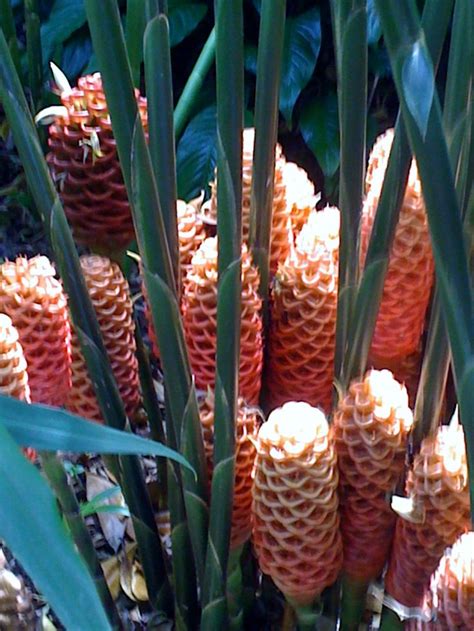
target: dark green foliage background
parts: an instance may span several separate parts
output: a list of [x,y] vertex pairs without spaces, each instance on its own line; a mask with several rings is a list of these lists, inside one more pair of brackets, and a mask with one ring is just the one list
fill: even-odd
[[[279,138],[287,158],[306,168],[324,199],[335,201],[339,160],[336,79],[329,4],[328,0],[288,0],[280,106]],[[44,76],[48,78],[48,61],[54,60],[73,83],[82,74],[98,70],[87,26],[83,0],[39,0]],[[194,106],[191,119],[177,147],[179,197],[189,199],[198,194],[212,179],[216,160],[215,137],[215,74],[212,69]],[[179,96],[213,24],[213,0],[169,0],[169,14],[175,102]],[[373,1],[369,0],[369,21],[368,25],[370,114],[368,124],[368,145],[372,143],[377,133],[392,123],[396,101],[387,55],[381,39],[380,25]],[[246,108],[249,113],[247,124],[251,124],[255,93],[256,58],[259,22],[260,0],[244,0],[245,16],[245,54]],[[22,0],[12,0],[20,42],[24,45],[24,9]],[[125,26],[126,22],[126,0],[119,0]],[[45,100],[49,103],[50,99],[45,93]]]

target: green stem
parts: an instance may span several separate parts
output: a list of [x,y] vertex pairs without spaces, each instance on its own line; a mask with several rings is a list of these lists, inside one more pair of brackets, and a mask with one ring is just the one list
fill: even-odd
[[201,89],[207,74],[210,69],[215,57],[216,39],[215,28],[213,28],[203,48],[187,81],[176,106],[174,113],[174,128],[176,139],[179,139],[189,119],[191,110],[195,100]]
[[357,631],[366,606],[366,597],[369,583],[364,581],[358,581],[344,574],[342,581],[341,623],[340,626],[340,631]]
[[280,84],[286,13],[286,0],[262,0],[257,65],[257,76],[255,114],[255,141],[253,161],[250,218],[250,242],[253,259],[259,270],[260,276],[259,292],[263,300],[263,316],[265,325],[268,321],[269,293],[269,266],[271,239],[275,165],[275,149],[277,138]]
[[387,607],[384,606],[382,610],[381,625],[380,623],[379,631],[400,631],[405,627],[404,622],[401,621],[397,614]]
[[10,0],[0,0],[0,23],[12,57],[18,75],[21,77],[22,73],[20,55],[19,51],[14,18],[13,11]]
[[26,35],[28,70],[28,78],[32,101],[34,111],[37,108],[41,97],[42,81],[42,63],[40,28],[40,21],[37,0],[25,0],[25,15]]
[[167,239],[178,296],[180,284],[179,249],[176,203],[177,198],[175,144],[173,129],[173,97],[171,63],[168,18],[162,14],[152,19],[146,28],[144,49],[145,67],[145,76],[147,89],[148,105],[149,149],[159,196],[161,209],[164,221]]
[[113,628],[119,630],[123,628],[118,612],[104,576],[97,554],[87,527],[80,513],[79,504],[67,481],[67,476],[61,463],[54,453],[42,452],[40,458],[43,470],[58,500],[74,541],[93,578],[97,591]]
[[287,598],[293,608],[296,615],[296,619],[298,624],[298,631],[318,631],[318,621],[321,615],[321,605],[319,600],[317,600],[313,603],[309,605],[301,605],[296,603],[291,599]]
[[230,551],[228,565],[227,588],[227,597],[229,609],[230,627],[231,631],[243,631],[243,612],[242,603],[243,589],[242,578],[241,559],[243,546],[240,546],[236,549]]
[[[152,439],[163,444],[167,444],[163,422],[163,416],[157,398],[148,356],[147,352],[144,345],[138,321],[136,319],[135,324],[135,337],[137,349],[136,353],[138,361],[140,382],[143,400],[143,404],[147,413],[148,419],[150,426],[150,433]],[[166,496],[167,494],[167,468],[166,459],[162,458],[157,458],[157,475],[160,486],[160,508],[164,509],[167,504]]]

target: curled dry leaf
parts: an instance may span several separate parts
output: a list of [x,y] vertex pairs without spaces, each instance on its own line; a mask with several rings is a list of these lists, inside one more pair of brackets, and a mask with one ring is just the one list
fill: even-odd
[[[126,523],[129,518],[113,513],[103,513],[99,512],[97,514],[104,536],[109,544],[116,553],[123,541],[126,529]],[[99,494],[111,488],[115,485],[106,478],[92,473],[86,473],[86,488],[87,500],[90,501]],[[101,504],[125,506],[123,495],[119,492],[109,498],[102,500]]]

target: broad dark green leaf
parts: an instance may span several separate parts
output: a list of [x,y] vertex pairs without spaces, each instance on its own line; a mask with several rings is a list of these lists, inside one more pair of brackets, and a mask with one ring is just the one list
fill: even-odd
[[182,41],[193,31],[206,15],[208,9],[206,5],[192,0],[169,0],[168,7],[168,14],[170,29],[170,43],[171,47],[178,45]]
[[306,102],[302,108],[299,122],[301,132],[306,143],[313,152],[326,176],[330,176],[335,173],[339,165],[340,156],[339,149],[339,125],[337,96],[333,91],[323,96],[320,96]]
[[367,0],[367,40],[369,45],[377,43],[381,39],[382,31],[378,14],[375,4],[375,0]]
[[120,431],[104,425],[97,424],[60,409],[37,404],[30,405],[12,398],[0,395],[0,403],[1,411],[0,424],[4,425],[19,444],[23,446],[31,446],[38,450],[51,451],[66,451],[80,453],[92,452],[97,453],[152,455],[170,458],[189,468],[187,461],[181,456],[166,446],[125,431]]
[[416,123],[422,137],[425,137],[434,94],[434,76],[432,63],[424,47],[423,48],[418,41],[412,45],[410,55],[405,58],[402,69],[401,77],[404,94],[408,108]]
[[92,43],[89,35],[85,29],[81,29],[75,33],[64,43],[61,64],[61,69],[72,83],[74,81],[83,74],[85,69],[90,62],[92,53]]
[[47,20],[41,27],[41,34],[43,62],[46,66],[52,58],[56,47],[66,41],[72,34],[86,23],[86,14],[83,0],[55,0],[50,14]]
[[180,140],[177,151],[178,194],[179,198],[188,200],[198,195],[202,189],[208,189],[209,182],[214,178],[214,171],[217,159],[216,136],[216,106],[212,105],[203,110],[189,123]]
[[37,469],[25,459],[5,427],[0,424],[0,535],[52,607],[64,626],[71,631],[80,631],[84,629],[100,629],[106,631],[111,628],[99,599],[93,580],[76,550],[59,514],[55,497]]
[[315,7],[299,15],[287,18],[285,28],[285,38],[284,42],[282,72],[280,90],[280,109],[288,124],[291,128],[293,108],[301,92],[309,81],[314,71],[318,57],[321,43],[321,26],[319,9]]

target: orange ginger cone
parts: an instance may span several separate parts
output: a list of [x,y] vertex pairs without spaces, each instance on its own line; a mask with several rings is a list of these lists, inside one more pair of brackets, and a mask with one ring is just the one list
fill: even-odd
[[23,401],[30,402],[30,391],[28,383],[27,367],[22,348],[19,342],[19,336],[17,330],[14,328],[11,319],[6,315],[0,312],[0,394],[13,397]]
[[454,419],[449,426],[441,426],[435,435],[424,438],[407,479],[407,493],[413,503],[413,510],[407,519],[400,517],[397,520],[396,532],[385,582],[386,592],[406,607],[421,607],[424,594],[429,585],[430,577],[436,568],[446,548],[454,543],[459,535],[468,529],[470,524],[470,510],[468,478],[463,428]]
[[[6,315],[0,312],[0,394],[13,397],[20,400],[30,403],[30,391],[28,383],[27,365],[19,339],[18,331],[14,328],[11,319]],[[36,460],[36,451],[31,448],[25,448],[23,451],[30,461]]]
[[313,183],[309,179],[306,171],[293,162],[286,162],[282,168],[283,181],[285,186],[287,203],[290,209],[290,214],[293,233],[297,235],[307,221],[311,212],[315,207],[318,200]]
[[[426,212],[421,190],[421,186],[415,162],[413,162],[392,245],[381,305],[378,315],[370,353],[370,358],[374,365],[380,365],[381,361],[401,359],[417,351],[422,333],[434,276],[434,266]],[[361,222],[361,259],[365,258],[393,138],[393,130],[389,130],[377,140],[370,156],[366,180],[367,197],[364,203]],[[389,363],[383,366],[390,368]]]
[[[122,175],[100,73],[80,77],[77,86],[69,93],[60,94],[64,111],[49,128],[49,152],[47,159],[62,200],[65,212],[77,242],[109,251],[120,249],[127,245],[134,236],[133,224],[127,194]],[[146,100],[136,91],[137,104],[143,124],[147,125]]]
[[369,582],[381,573],[388,555],[397,515],[391,509],[387,495],[394,490],[403,472],[407,439],[413,418],[409,408],[406,389],[395,380],[391,372],[370,370],[362,381],[353,381],[346,396],[341,400],[335,413],[334,426],[340,476],[341,518],[341,529],[344,547],[344,570],[349,577],[359,582]]
[[60,281],[55,278],[55,269],[46,256],[36,256],[30,259],[20,257],[14,262],[4,262],[0,268],[0,310],[9,315],[18,332],[21,345],[27,362],[28,378],[32,402],[56,406],[64,405],[71,383],[71,337],[66,298]]
[[[285,182],[283,173],[285,168],[285,159],[282,154],[281,146],[277,143],[275,151],[275,166],[274,189],[272,223],[270,257],[270,269],[272,273],[276,272],[279,262],[284,261],[289,252],[292,237],[291,230],[291,220],[290,216],[291,206],[287,203]],[[242,225],[244,242],[248,242],[250,222],[250,208],[255,131],[252,127],[243,131],[242,192]],[[211,199],[203,207],[204,214],[208,221],[217,223],[217,181],[211,182]]]
[[337,208],[329,207],[321,211],[313,211],[297,238],[295,247],[277,272],[272,293],[267,386],[270,406],[275,407],[289,400],[303,400],[315,406],[320,406],[328,412],[331,407],[337,307],[339,228],[339,212]]
[[[183,285],[186,281],[187,275],[191,268],[191,262],[193,256],[205,238],[205,234],[204,225],[200,216],[197,211],[195,204],[177,200],[177,207],[180,267],[181,277],[181,293],[183,293]],[[156,335],[153,326],[150,309],[146,295],[145,285],[143,286],[145,297],[145,311],[148,324],[148,332],[155,356],[159,358],[159,353]]]
[[[235,477],[230,546],[231,550],[237,548],[250,538],[251,525],[252,486],[253,482],[252,476],[256,453],[255,444],[260,424],[259,414],[256,408],[248,408],[242,399],[239,399],[235,428],[236,435],[235,456]],[[200,415],[203,432],[204,443],[209,475],[212,476],[213,466],[214,403],[213,396],[208,396],[200,406]]]
[[287,597],[299,606],[310,605],[324,589],[335,581],[342,565],[342,548],[339,526],[336,455],[327,421],[323,413],[304,402],[289,402],[273,411],[259,431],[255,466],[252,513],[252,538],[260,567],[264,573],[269,574],[278,587]]
[[[183,308],[183,322],[189,357],[197,388],[205,390],[214,387],[215,371],[217,300],[217,238],[212,237],[205,240],[192,259],[192,267],[188,274],[184,285]],[[258,293],[259,279],[257,270],[251,263],[250,255],[244,245],[242,251],[242,291],[239,390],[239,395],[249,404],[257,403],[260,391],[263,353],[261,309],[261,300]]]
[[[136,347],[134,335],[133,307],[127,282],[117,264],[102,256],[93,255],[80,257],[81,267],[90,297],[97,316],[104,343],[127,415],[132,416],[140,403],[138,365],[135,353]],[[78,337],[73,330],[72,346],[73,355],[72,387],[67,402],[67,408],[72,412],[98,422],[102,422],[102,415],[88,373],[86,363],[81,351]]]

